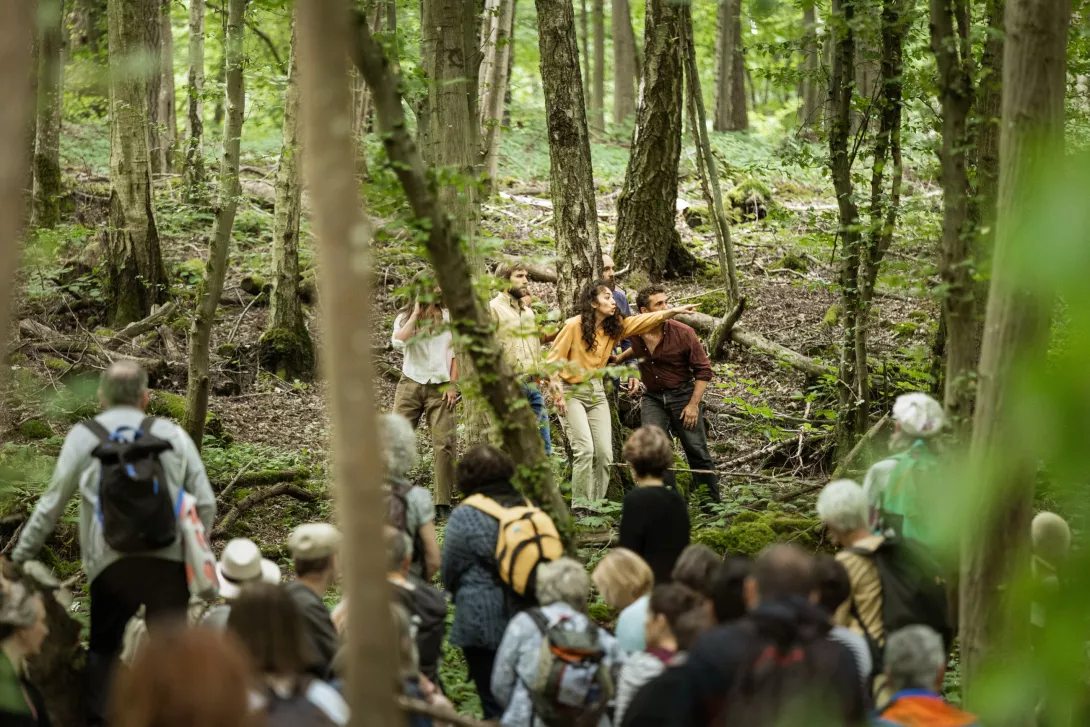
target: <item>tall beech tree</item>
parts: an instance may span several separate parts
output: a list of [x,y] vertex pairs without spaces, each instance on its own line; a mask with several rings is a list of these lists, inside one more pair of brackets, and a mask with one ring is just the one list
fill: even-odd
[[636,103],[635,88],[639,73],[636,40],[632,25],[630,8],[628,0],[611,0],[611,16],[613,55],[613,124],[620,124],[635,113]]
[[188,71],[186,115],[186,136],[183,169],[183,177],[186,196],[191,202],[198,201],[204,197],[205,175],[203,153],[203,101],[205,72],[204,68],[205,58],[204,45],[205,23],[205,0],[189,0],[189,20]]
[[604,112],[605,94],[604,90],[605,68],[605,59],[604,0],[593,0],[592,13],[593,37],[593,75],[590,110],[591,128],[598,133],[605,132]]
[[153,74],[145,67],[134,73],[134,60],[148,56],[147,29],[149,12],[158,21],[159,0],[109,0],[110,135],[110,194],[106,253],[107,295],[111,320],[119,326],[142,318],[151,313],[151,305],[165,301],[167,279],[162,260],[155,214],[151,159],[149,147],[149,96],[147,78]]
[[177,143],[177,122],[173,59],[174,55],[173,32],[171,17],[172,0],[163,0],[160,15],[160,80],[157,117],[160,126],[161,146],[159,151],[161,168],[164,173],[172,172],[175,147]]
[[553,222],[556,235],[557,295],[562,316],[574,316],[580,288],[601,274],[601,253],[591,157],[573,7],[563,0],[535,0],[537,10],[540,65],[548,131]]
[[241,189],[239,178],[240,150],[245,100],[243,74],[244,55],[243,50],[245,12],[247,0],[228,0],[225,54],[225,76],[226,80],[225,107],[226,111],[214,222],[211,235],[209,255],[198,291],[198,306],[188,333],[189,356],[184,427],[199,448],[202,442],[211,380],[209,368],[211,334],[225,278],[231,237]]
[[748,114],[746,105],[744,53],[741,29],[741,0],[722,0],[718,6],[717,20],[715,80],[715,110],[712,127],[717,131],[737,131],[748,129]]
[[302,176],[299,164],[300,142],[299,115],[298,62],[295,20],[293,16],[287,81],[284,100],[284,113],[281,152],[276,171],[273,235],[273,275],[267,328],[259,342],[261,365],[285,379],[311,378],[314,368],[314,345],[306,325],[300,300],[299,243],[301,208]]
[[38,227],[54,227],[60,220],[60,198],[63,191],[60,164],[60,142],[63,102],[64,23],[61,0],[42,0],[38,6],[39,34],[37,101],[33,163],[33,183],[32,224]]
[[[976,690],[985,664],[1011,664],[1030,649],[1028,600],[1016,597],[1006,584],[1028,571],[1030,526],[1038,461],[1024,434],[1027,421],[1014,394],[1027,366],[1043,366],[1047,355],[1052,301],[1025,279],[1021,261],[1036,242],[1028,233],[1027,222],[1041,195],[1042,182],[1063,154],[1066,57],[1071,6],[1068,0],[1010,0],[1006,3],[999,189],[994,257],[980,365],[970,458],[980,476],[975,498],[967,512],[975,514],[963,541],[960,589],[960,642],[966,703],[986,708],[993,697]],[[1006,724],[1033,725],[1033,712],[1002,715]]]
[[487,0],[482,31],[481,47],[485,49],[479,72],[481,139],[482,166],[491,186],[491,191],[495,192],[499,171],[499,154],[506,94],[508,86],[514,22],[514,0]]
[[822,124],[821,64],[817,25],[817,12],[816,3],[812,0],[806,0],[803,5],[803,51],[802,78],[799,85],[799,93],[800,103],[798,113],[798,124],[808,138],[815,138]]

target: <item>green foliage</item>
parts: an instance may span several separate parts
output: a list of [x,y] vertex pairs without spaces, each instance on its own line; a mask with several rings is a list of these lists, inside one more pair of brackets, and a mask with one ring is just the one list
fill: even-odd
[[53,436],[54,432],[51,426],[46,422],[40,419],[28,419],[20,424],[18,428],[19,435],[25,438],[33,440],[47,439]]
[[692,536],[692,542],[706,545],[722,555],[739,555],[754,556],[773,543],[792,543],[808,550],[816,550],[822,542],[819,535],[820,522],[813,519],[793,517],[781,512],[772,511],[761,513],[750,511],[742,511],[735,516],[731,525],[725,528],[706,528],[695,531]]

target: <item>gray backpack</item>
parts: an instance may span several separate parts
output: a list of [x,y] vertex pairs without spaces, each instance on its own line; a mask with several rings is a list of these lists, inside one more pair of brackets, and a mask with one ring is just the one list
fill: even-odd
[[525,685],[529,693],[536,717],[549,727],[595,727],[614,696],[614,683],[608,668],[603,662],[605,655],[601,642],[597,625],[588,619],[586,626],[581,629],[564,628],[567,616],[552,624],[539,608],[526,611],[542,634],[542,640],[536,679],[531,683]]

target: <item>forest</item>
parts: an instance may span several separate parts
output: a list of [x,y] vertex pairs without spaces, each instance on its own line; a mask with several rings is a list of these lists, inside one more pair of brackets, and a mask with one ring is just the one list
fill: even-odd
[[[625,390],[610,401],[614,457],[606,499],[588,503],[572,493],[572,447],[554,409],[550,456],[497,339],[487,301],[506,288],[496,266],[522,261],[537,324],[550,334],[579,312],[580,290],[601,277],[606,253],[635,311],[638,290],[658,282],[705,344],[714,372],[701,411],[721,498],[689,501],[693,540],[724,554],[755,555],[771,543],[790,542],[819,553],[836,549],[815,514],[816,494],[829,480],[857,479],[889,452],[892,403],[902,394],[925,391],[944,405],[943,502],[934,509],[960,557],[959,631],[945,696],[1005,725],[1033,725],[1034,684],[1048,680],[1057,700],[1082,700],[1089,640],[1086,445],[1090,408],[1090,3],[1084,0],[370,0],[37,0],[0,3],[0,552],[9,554],[50,476],[69,428],[97,412],[98,375],[114,360],[134,359],[148,371],[154,391],[148,413],[179,422],[198,445],[218,502],[215,544],[246,536],[287,569],[286,535],[299,523],[336,520],[347,537],[342,592],[352,594],[351,617],[367,624],[387,606],[375,587],[385,575],[377,413],[392,410],[403,357],[390,341],[396,315],[425,287],[442,291],[458,360],[457,448],[492,441],[515,460],[520,489],[554,517],[569,549],[591,568],[614,546],[622,499],[634,483],[620,446],[641,421],[639,399]],[[74,500],[40,557],[75,595],[70,608],[50,616],[54,635],[35,669],[57,694],[79,676],[76,640],[86,639],[89,591],[80,561]],[[1029,521],[1042,509],[1062,514],[1075,534],[1056,635],[1029,649]],[[383,678],[393,637],[363,629],[353,631],[352,723],[389,724],[398,718]],[[452,703],[465,715],[481,714],[460,651],[447,645],[442,676]],[[420,427],[413,483],[431,487],[437,467],[427,427]],[[675,444],[676,486],[687,493],[700,473]],[[603,625],[617,616],[600,598],[590,612]],[[633,369],[610,364],[603,377],[627,379]]]

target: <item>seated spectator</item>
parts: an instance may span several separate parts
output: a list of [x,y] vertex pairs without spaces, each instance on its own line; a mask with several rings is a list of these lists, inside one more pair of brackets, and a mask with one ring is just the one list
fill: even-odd
[[[565,711],[564,724],[573,724],[576,718],[586,719],[586,723],[608,727],[610,721],[604,715],[594,721],[594,715],[603,711],[612,693],[606,693],[610,680],[601,670],[608,670],[623,661],[623,653],[612,636],[594,623],[585,613],[590,590],[590,582],[582,564],[568,557],[538,566],[537,597],[540,607],[520,613],[510,621],[496,656],[491,686],[493,695],[504,708],[500,723],[504,727],[543,727],[548,710]],[[556,662],[545,658],[542,641],[549,635],[551,647],[557,648],[554,630],[579,635],[586,652],[594,652],[594,658],[586,662],[575,661],[562,666],[564,682],[551,693],[549,687],[556,675]]]
[[309,665],[307,671],[319,679],[330,679],[332,675],[332,663],[338,648],[337,634],[332,622],[329,610],[324,601],[325,595],[339,578],[339,553],[342,535],[333,525],[322,523],[310,523],[295,528],[289,536],[287,544],[293,558],[296,580],[284,585],[296,604],[305,622],[314,657],[313,663]]
[[812,558],[800,549],[786,545],[772,545],[759,555],[745,584],[745,597],[750,609],[747,616],[733,623],[715,627],[702,636],[682,667],[691,685],[688,702],[682,709],[687,724],[722,724],[761,727],[795,723],[804,714],[804,724],[860,725],[865,719],[867,702],[851,652],[828,638],[829,622],[823,611],[809,601],[813,590]]
[[620,671],[615,702],[615,722],[620,723],[629,704],[639,689],[663,672],[676,656],[679,648],[675,630],[680,619],[690,611],[703,609],[703,599],[688,587],[678,584],[657,585],[650,596],[648,615],[645,628],[646,651],[629,655]]
[[711,601],[715,624],[724,624],[734,621],[744,616],[747,611],[744,595],[744,584],[750,573],[752,564],[749,558],[734,555],[719,564],[712,579],[711,590]]
[[632,467],[637,486],[626,493],[620,521],[620,547],[629,549],[644,559],[650,567],[658,584],[670,583],[672,571],[680,555],[690,541],[690,521],[685,501],[675,489],[664,487],[664,475],[673,462],[673,450],[668,435],[659,427],[640,427],[630,436],[623,447],[622,456]]
[[943,638],[929,626],[917,625],[907,627],[892,633],[887,640],[885,654],[885,673],[894,693],[891,700],[881,709],[875,722],[875,727],[978,727],[979,723],[974,716],[951,705],[942,698],[941,693],[947,663]]
[[201,623],[208,627],[221,630],[226,628],[233,601],[240,595],[243,587],[255,583],[278,584],[281,580],[280,568],[273,562],[262,557],[260,549],[253,541],[243,538],[237,538],[229,541],[222,552],[217,567],[217,572],[220,583],[219,594],[225,602],[208,610],[202,617]]
[[851,582],[846,570],[833,556],[821,555],[814,559],[814,575],[818,596],[818,603],[826,611],[833,626],[829,633],[829,638],[847,647],[853,654],[859,671],[861,682],[866,690],[870,691],[870,683],[873,670],[873,663],[869,645],[864,637],[856,632],[835,623],[836,615],[851,596]]
[[716,575],[724,560],[708,547],[702,544],[692,544],[683,551],[672,573],[673,581],[684,585],[696,592],[702,597],[707,614],[711,620],[715,617],[712,586]]
[[619,613],[615,635],[621,648],[627,653],[637,653],[646,650],[645,627],[647,617],[649,596],[654,585],[654,577],[650,567],[639,555],[625,548],[617,548],[610,551],[598,564],[592,574],[593,582],[606,604]]
[[387,413],[379,416],[379,428],[386,467],[385,471],[386,485],[389,490],[388,523],[406,533],[411,538],[413,560],[410,572],[415,579],[430,582],[439,569],[441,561],[435,526],[436,510],[431,493],[426,488],[414,485],[408,480],[407,473],[416,466],[418,460],[416,437],[412,424],[403,415]]
[[407,609],[415,622],[416,630],[416,643],[420,672],[435,685],[440,685],[439,674],[443,640],[446,630],[447,600],[443,594],[429,585],[412,581],[409,577],[409,568],[412,557],[411,542],[406,534],[388,525],[385,530],[387,549],[387,580],[394,587],[395,600]]
[[201,627],[188,629],[180,622],[173,626],[152,632],[139,650],[131,667],[119,671],[112,696],[111,725],[115,727],[260,727],[264,722],[251,709],[250,693],[253,687],[253,676],[245,650],[230,633]]
[[39,653],[49,632],[44,603],[41,596],[33,592],[21,583],[6,583],[0,591],[0,724],[13,727],[48,727],[50,723],[43,696],[28,678],[26,661]]
[[308,727],[312,725],[347,725],[349,713],[347,705],[339,693],[330,685],[305,673],[313,658],[304,622],[292,598],[282,586],[262,583],[246,586],[232,604],[228,620],[228,629],[239,638],[258,674],[259,685],[252,693],[252,701],[257,710],[264,712],[268,727]]

